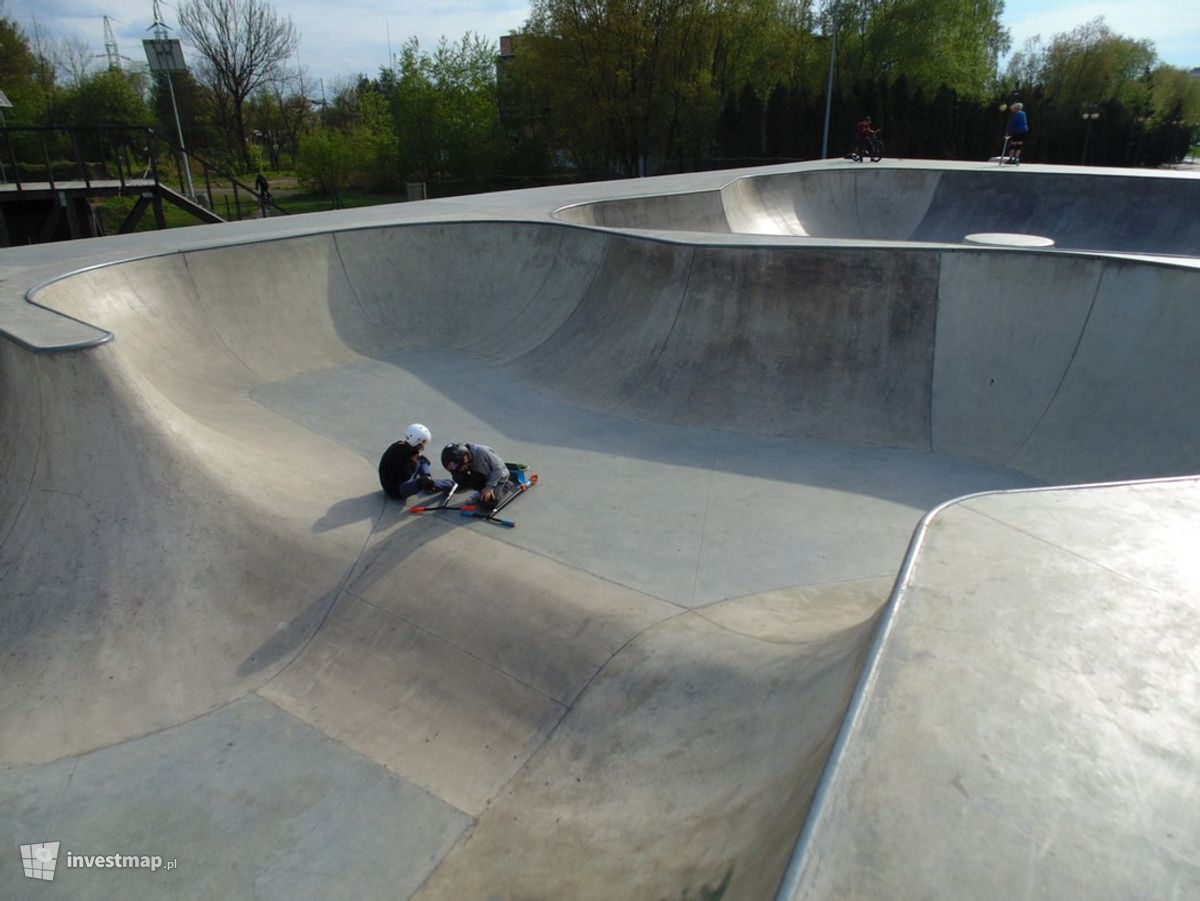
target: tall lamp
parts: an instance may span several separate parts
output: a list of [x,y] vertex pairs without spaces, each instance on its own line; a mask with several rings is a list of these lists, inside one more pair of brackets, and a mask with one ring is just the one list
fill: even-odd
[[828,159],[828,143],[831,113],[832,94],[835,71],[835,66],[837,47],[837,38],[840,25],[840,6],[835,0],[833,7],[833,27],[831,41],[829,68],[827,79],[826,101],[822,145],[822,159]]
[[1081,159],[1081,165],[1086,165],[1088,146],[1090,139],[1090,134],[1093,122],[1100,117],[1100,110],[1094,106],[1084,107],[1081,117],[1086,123],[1085,141]]
[[[0,91],[0,127],[6,127],[4,117],[3,110],[7,108],[13,108],[14,105],[4,93],[3,91]],[[2,159],[0,159],[0,183],[7,183],[7,179]]]
[[165,74],[170,94],[184,170],[186,177],[189,199],[194,201],[196,198],[182,130],[171,76],[172,72],[186,72],[181,43],[178,39],[172,39],[167,36],[167,27],[161,20],[157,0],[154,1],[155,21],[152,27],[155,33],[155,38],[142,40],[151,72],[157,74]]

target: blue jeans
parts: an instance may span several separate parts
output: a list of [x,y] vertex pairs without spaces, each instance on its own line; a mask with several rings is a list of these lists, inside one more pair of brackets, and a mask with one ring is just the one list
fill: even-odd
[[441,492],[450,490],[454,483],[449,479],[432,480],[430,463],[422,460],[411,477],[399,486],[399,496],[401,500],[406,499],[421,490],[422,482],[428,479],[432,484],[433,490]]
[[[515,490],[516,486],[513,480],[517,478],[516,473],[510,473],[509,478],[501,480],[494,488],[495,498],[490,504],[479,499],[478,506],[485,511],[490,511],[500,504],[505,498]],[[460,487],[481,492],[485,486],[487,478],[483,473],[470,472],[460,476],[458,480]]]

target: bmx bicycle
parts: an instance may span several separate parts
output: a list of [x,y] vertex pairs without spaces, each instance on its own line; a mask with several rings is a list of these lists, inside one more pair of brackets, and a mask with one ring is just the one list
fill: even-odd
[[880,131],[876,130],[867,138],[859,143],[849,154],[849,158],[856,162],[862,162],[865,157],[869,157],[872,162],[878,162],[883,158],[885,146],[879,135]]

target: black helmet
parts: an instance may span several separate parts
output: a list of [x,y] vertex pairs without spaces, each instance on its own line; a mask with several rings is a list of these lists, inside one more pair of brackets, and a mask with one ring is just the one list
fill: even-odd
[[452,443],[446,445],[443,449],[441,456],[441,461],[444,468],[452,472],[465,468],[467,459],[470,455],[468,448],[464,444]]

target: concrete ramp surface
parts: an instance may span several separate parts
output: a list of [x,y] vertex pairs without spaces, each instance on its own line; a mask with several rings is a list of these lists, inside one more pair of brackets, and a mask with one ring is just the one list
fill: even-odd
[[1200,200],[1200,182],[1191,173],[1136,170],[1092,170],[1074,167],[1028,167],[1019,172],[1007,168],[952,165],[900,167],[865,165],[754,172],[707,190],[678,194],[623,197],[588,202],[563,209],[557,214],[563,221],[627,228],[802,236],[820,238],[958,243],[973,232],[1023,233],[1051,237],[1060,248],[1110,250],[1194,256],[1200,246],[1200,226],[1192,212]]
[[[54,889],[67,897],[767,898],[779,891],[821,894],[808,864],[818,860],[833,897],[877,897],[896,882],[888,868],[859,879],[877,853],[836,799],[863,791],[851,763],[897,748],[916,765],[946,743],[937,730],[908,739],[902,710],[878,733],[862,727],[875,695],[939,654],[938,626],[926,626],[898,663],[881,637],[899,635],[913,571],[951,581],[963,659],[996,628],[970,579],[1004,587],[1065,537],[990,551],[987,536],[944,520],[963,543],[920,570],[905,548],[927,512],[963,495],[1086,482],[1175,479],[1112,501],[1118,512],[1136,500],[1190,530],[1200,517],[1192,481],[1200,449],[1200,270],[1193,259],[1144,255],[1196,253],[1192,226],[1103,231],[1089,210],[1195,189],[1197,180],[972,166],[803,166],[526,191],[0,252],[0,800],[8,859],[0,863],[0,897],[27,898],[48,887],[25,875],[19,845],[60,842]],[[479,441],[539,473],[539,486],[506,509],[515,529],[444,513],[418,514],[380,492],[375,463],[411,420],[431,427],[433,459],[446,441]],[[1164,686],[1197,662],[1184,646],[1157,662],[1152,638],[1128,642],[1111,623],[1085,641],[1095,665]],[[1010,603],[1036,621],[1045,597],[1076,610],[1090,583],[1052,566]],[[965,247],[958,232],[1035,227],[1090,253]],[[902,690],[939,696],[938,711],[988,703],[988,689],[952,672]],[[997,495],[1013,528],[1040,535],[1033,499],[1075,497],[1070,489]],[[1018,210],[1016,184],[1045,199],[1042,180],[1082,185],[1077,206]],[[1141,850],[1154,883],[1185,885],[1192,865],[1153,846]],[[971,874],[942,867],[913,895],[962,896]],[[97,855],[158,856],[173,867],[88,866]],[[1145,570],[1159,569],[1133,515],[1120,523]],[[1021,667],[1022,644],[1005,641],[982,673]],[[1200,588],[1187,568],[1137,603]],[[1185,709],[1172,714],[1179,754],[1200,731]],[[865,189],[887,210],[885,234],[863,224]],[[938,845],[952,817],[939,813],[910,838]],[[880,798],[902,768],[873,770]],[[1172,793],[1185,799],[1197,781],[1175,771]],[[1080,516],[1095,524],[1113,512],[1091,502]],[[971,504],[970,524],[993,515],[986,499]],[[1076,553],[1105,564],[1086,540]]]

